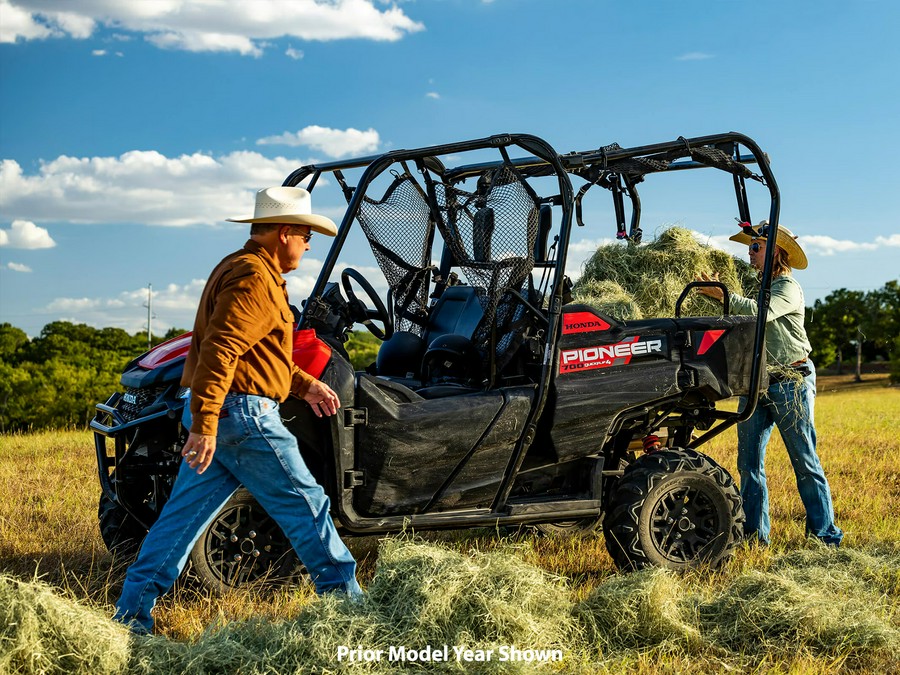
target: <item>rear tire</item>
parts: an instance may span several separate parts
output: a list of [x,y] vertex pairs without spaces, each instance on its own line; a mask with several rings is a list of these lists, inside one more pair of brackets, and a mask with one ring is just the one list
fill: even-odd
[[239,488],[220,511],[195,544],[190,556],[193,573],[202,585],[215,594],[258,582],[296,583],[308,581],[307,573],[288,540],[279,527],[245,488]]
[[708,457],[692,449],[669,449],[640,457],[628,467],[618,483],[604,527],[607,549],[619,569],[631,570],[653,565],[676,569],[692,568],[705,564],[717,566],[730,556],[743,537],[744,514],[738,488],[726,470]]

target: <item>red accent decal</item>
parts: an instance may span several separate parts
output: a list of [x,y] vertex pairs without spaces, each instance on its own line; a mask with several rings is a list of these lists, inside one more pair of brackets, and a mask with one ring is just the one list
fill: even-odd
[[563,325],[562,334],[566,335],[570,334],[586,332],[607,330],[611,325],[591,312],[572,312],[563,315]]
[[697,353],[698,356],[706,353],[713,345],[727,330],[721,329],[723,330],[709,330],[704,333],[699,347]]
[[180,357],[184,357],[189,351],[193,333],[189,332],[171,339],[156,346],[139,361],[138,365],[148,370],[152,370]]

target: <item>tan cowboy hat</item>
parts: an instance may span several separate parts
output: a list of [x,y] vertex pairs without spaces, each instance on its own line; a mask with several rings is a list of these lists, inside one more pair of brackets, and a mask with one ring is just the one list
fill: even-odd
[[225,219],[231,222],[248,223],[273,223],[310,226],[311,231],[334,237],[337,233],[337,227],[332,220],[324,216],[312,214],[310,193],[303,188],[291,187],[271,187],[257,191],[253,217]]
[[[797,240],[797,236],[788,229],[779,225],[777,233],[776,245],[786,252],[789,266],[794,269],[801,270],[807,268],[808,260]],[[756,239],[765,239],[768,234],[769,220],[762,220],[755,229],[749,225],[743,225],[742,231],[730,237],[729,240],[748,245]]]

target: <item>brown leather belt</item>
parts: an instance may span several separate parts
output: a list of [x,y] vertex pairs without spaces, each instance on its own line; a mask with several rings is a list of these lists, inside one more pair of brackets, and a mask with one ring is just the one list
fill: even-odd
[[[793,363],[786,367],[789,369],[795,371],[804,378],[811,374],[811,370],[807,363],[808,359],[804,359],[804,360]],[[788,374],[785,372],[777,372],[773,373],[769,373],[769,383],[771,384],[783,382],[789,378]]]

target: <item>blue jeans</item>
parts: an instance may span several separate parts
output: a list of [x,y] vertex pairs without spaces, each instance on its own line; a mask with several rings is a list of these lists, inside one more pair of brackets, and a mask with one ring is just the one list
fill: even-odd
[[839,545],[844,534],[835,524],[830,488],[816,452],[816,433],[814,425],[814,408],[816,389],[816,373],[812,361],[808,362],[811,373],[799,382],[788,380],[771,384],[765,393],[761,395],[756,410],[746,422],[738,424],[738,467],[740,475],[740,486],[746,518],[745,533],[750,538],[756,537],[763,543],[769,543],[770,525],[768,493],[764,463],[766,447],[774,425],[779,429],[795,473],[799,494],[806,511],[806,533],[832,545]]
[[115,619],[131,625],[136,632],[150,632],[153,624],[151,613],[158,597],[170,589],[185,565],[193,546],[237,488],[243,484],[281,528],[307,569],[318,593],[341,591],[355,597],[362,593],[355,576],[356,563],[337,533],[329,512],[329,499],[310,473],[302,458],[295,438],[282,423],[277,401],[254,395],[228,394],[223,404],[213,461],[201,476],[183,460],[171,495],[143,543],[136,561],[129,567],[121,596],[116,605]]

